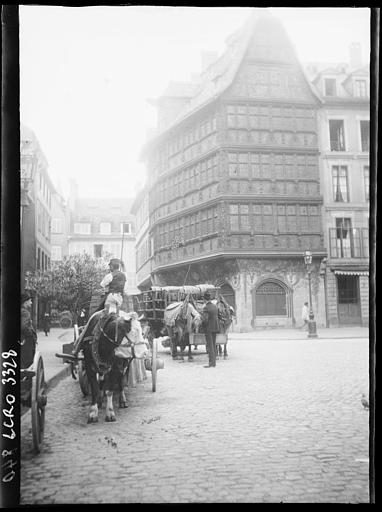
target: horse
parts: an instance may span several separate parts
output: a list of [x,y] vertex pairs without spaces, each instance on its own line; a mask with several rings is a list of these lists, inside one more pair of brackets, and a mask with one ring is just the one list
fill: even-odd
[[107,398],[105,417],[105,421],[110,422],[116,421],[113,405],[113,392],[120,391],[120,406],[125,407],[127,403],[123,390],[122,377],[128,368],[132,358],[121,359],[115,355],[115,351],[131,331],[132,319],[103,311],[93,314],[84,330],[84,334],[81,337],[81,348],[84,356],[85,368],[91,391],[91,403],[88,418],[88,423],[98,423],[98,407],[102,405],[102,398],[105,391]]
[[[179,359],[184,360],[184,351],[186,346],[188,345],[188,360],[192,362],[191,346],[189,342],[189,334],[192,332],[197,332],[201,324],[201,316],[191,302],[187,299],[183,302],[175,302],[167,306],[164,312],[164,323],[169,337],[171,341],[171,352],[173,359]],[[180,346],[180,356],[177,355],[177,346]]]

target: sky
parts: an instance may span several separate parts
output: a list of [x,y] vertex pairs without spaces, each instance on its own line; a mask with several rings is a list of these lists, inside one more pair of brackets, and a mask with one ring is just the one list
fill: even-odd
[[[48,171],[58,191],[67,197],[70,179],[76,179],[79,197],[134,197],[146,180],[146,163],[140,159],[140,154],[149,132],[156,125],[156,109],[146,100],[158,98],[164,91],[170,81],[189,81],[192,73],[201,72],[201,51],[214,51],[220,55],[224,52],[226,38],[243,25],[254,9],[243,7],[211,7],[105,6],[73,7],[20,5],[20,121],[35,132],[49,165]],[[283,8],[269,8],[282,22],[301,62],[348,62],[350,42],[361,42],[364,63],[368,65],[370,48],[370,8]]]

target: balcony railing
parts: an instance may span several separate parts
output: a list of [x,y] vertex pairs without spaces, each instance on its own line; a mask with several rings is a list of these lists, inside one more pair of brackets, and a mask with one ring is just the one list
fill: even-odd
[[369,232],[368,228],[329,228],[330,256],[332,258],[369,258]]

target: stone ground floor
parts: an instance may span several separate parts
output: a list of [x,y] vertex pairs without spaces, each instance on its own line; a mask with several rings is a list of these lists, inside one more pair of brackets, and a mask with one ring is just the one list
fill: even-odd
[[209,283],[221,287],[221,292],[235,309],[236,315],[233,328],[237,332],[245,332],[264,328],[297,327],[303,324],[301,316],[302,308],[305,302],[311,303],[314,319],[318,327],[328,327],[352,325],[367,326],[369,321],[368,275],[360,275],[348,276],[338,275],[323,266],[321,258],[313,258],[309,274],[302,257],[277,257],[273,258],[251,258],[219,259],[186,266],[156,274],[154,283],[160,286],[175,285],[183,285],[186,279],[188,285],[193,284]]

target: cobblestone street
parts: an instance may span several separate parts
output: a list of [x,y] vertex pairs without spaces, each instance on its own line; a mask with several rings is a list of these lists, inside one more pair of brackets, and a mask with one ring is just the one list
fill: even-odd
[[368,339],[302,340],[258,340],[254,333],[253,340],[235,340],[228,343],[229,359],[218,359],[216,368],[204,369],[207,357],[202,347],[195,353],[193,362],[172,361],[168,349],[160,353],[166,367],[158,372],[157,393],[151,392],[151,374],[147,371],[147,380],[128,391],[130,408],[116,409],[117,423],[104,423],[104,408],[98,424],[87,425],[88,400],[82,397],[78,382],[69,377],[60,382],[48,395],[44,444],[40,455],[32,455],[30,423],[22,421],[21,504],[108,503],[250,502],[329,503],[369,503],[368,464],[369,413],[361,406],[361,393],[368,394]]

